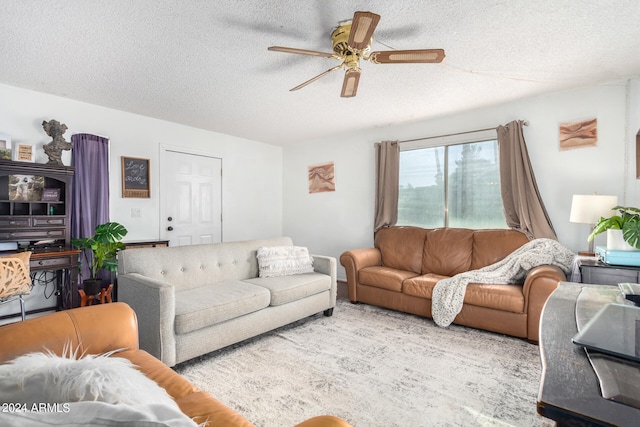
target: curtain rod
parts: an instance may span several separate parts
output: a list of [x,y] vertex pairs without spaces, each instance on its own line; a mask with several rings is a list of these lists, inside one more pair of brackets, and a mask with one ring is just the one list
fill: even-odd
[[[493,127],[491,128],[487,128],[468,131],[453,133],[442,135],[432,136],[406,140],[401,140],[397,142],[401,143],[412,142],[432,139],[452,136],[461,135],[479,132],[493,130],[497,129],[497,127]],[[529,125],[529,121],[524,121],[523,123],[524,127]]]

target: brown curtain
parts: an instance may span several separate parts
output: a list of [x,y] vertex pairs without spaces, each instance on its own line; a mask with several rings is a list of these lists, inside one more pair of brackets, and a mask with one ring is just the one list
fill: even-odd
[[501,190],[505,216],[509,227],[523,232],[531,238],[550,238],[558,240],[539,193],[529,158],[522,130],[523,121],[513,121],[497,128],[498,141],[499,145]]
[[374,232],[383,227],[389,227],[395,225],[397,221],[398,198],[399,186],[399,145],[398,141],[384,141],[375,145],[376,181],[375,215],[374,222]]

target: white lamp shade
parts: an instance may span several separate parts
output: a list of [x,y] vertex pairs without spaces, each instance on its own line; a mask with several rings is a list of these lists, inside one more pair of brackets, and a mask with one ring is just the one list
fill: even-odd
[[570,222],[577,223],[595,224],[601,217],[610,217],[616,213],[611,210],[617,205],[618,201],[617,196],[596,195],[573,195],[570,216]]

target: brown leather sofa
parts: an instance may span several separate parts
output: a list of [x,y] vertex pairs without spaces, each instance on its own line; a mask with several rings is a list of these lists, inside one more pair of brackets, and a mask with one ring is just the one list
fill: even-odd
[[[374,240],[374,247],[345,251],[339,259],[346,271],[349,298],[351,302],[362,302],[431,318],[431,297],[434,286],[439,280],[463,272],[478,269],[498,262],[530,240],[524,234],[513,230],[479,230],[448,228],[428,229],[398,226],[378,230]],[[541,311],[548,297],[556,288],[559,282],[566,280],[564,272],[556,266],[544,265],[533,268],[522,285],[504,284],[468,284],[463,307],[453,323],[529,339],[537,343],[539,337],[539,326]]]
[[[207,426],[234,426],[253,427],[252,423],[208,393],[200,390],[170,368],[148,353],[138,348],[138,330],[135,312],[126,304],[120,302],[79,308],[58,312],[16,323],[0,326],[0,363],[5,363],[21,355],[32,352],[39,352],[48,349],[61,356],[65,342],[70,342],[73,349],[78,348],[80,354],[99,354],[121,348],[127,348],[113,356],[128,358],[142,372],[161,386],[173,397],[182,411],[198,423],[207,422]],[[298,427],[350,427],[349,423],[332,416],[318,416],[300,423]]]

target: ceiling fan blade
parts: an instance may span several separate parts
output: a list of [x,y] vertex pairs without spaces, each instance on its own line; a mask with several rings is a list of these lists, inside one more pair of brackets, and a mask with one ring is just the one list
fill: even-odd
[[400,50],[382,51],[372,52],[367,59],[374,63],[384,64],[391,63],[441,63],[446,55],[443,49],[420,49],[418,50]]
[[359,11],[355,12],[351,27],[348,44],[352,49],[361,50],[365,49],[368,46],[374,31],[380,19],[380,15],[370,12],[363,12]]
[[336,58],[338,57],[333,53],[324,52],[316,51],[301,49],[293,48],[278,46],[271,46],[267,48],[270,51],[275,51],[288,53],[299,54],[314,56],[331,58],[335,57]]
[[310,84],[323,77],[331,72],[336,70],[342,67],[343,66],[341,63],[340,65],[333,67],[318,75],[293,88],[289,90],[292,91],[298,90]]
[[360,69],[348,69],[345,73],[341,94],[341,97],[354,97],[356,94],[359,82],[361,71],[360,73]]

